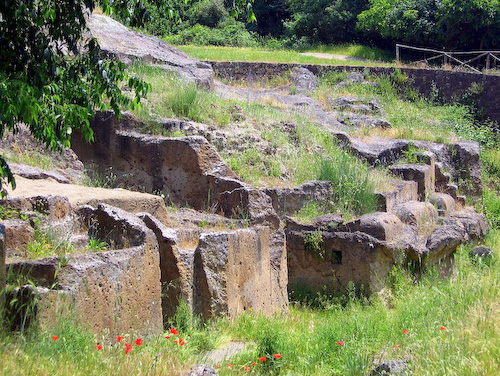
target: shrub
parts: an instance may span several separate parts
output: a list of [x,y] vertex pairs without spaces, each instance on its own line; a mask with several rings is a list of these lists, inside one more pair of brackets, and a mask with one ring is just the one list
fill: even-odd
[[201,25],[210,27],[214,27],[221,21],[229,16],[229,12],[225,9],[223,0],[203,0],[200,2],[195,4],[191,12],[190,20],[195,24],[197,23]]

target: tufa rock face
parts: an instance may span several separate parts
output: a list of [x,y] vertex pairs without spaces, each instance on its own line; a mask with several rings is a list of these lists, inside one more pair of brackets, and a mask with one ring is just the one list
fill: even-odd
[[133,31],[109,17],[102,15],[92,14],[88,19],[87,24],[92,34],[98,41],[102,51],[109,57],[115,58],[127,64],[137,61],[157,65],[165,69],[173,71],[177,73],[186,80],[194,82],[198,85],[212,90],[214,85],[213,78],[213,71],[211,65],[189,57],[186,53],[165,43],[165,42],[158,38],[141,34]]
[[313,92],[319,85],[317,77],[310,71],[306,68],[300,67],[292,70],[291,74],[292,84],[296,87],[297,93],[301,94],[305,94]]
[[40,325],[47,327],[56,323],[55,320],[72,318],[98,335],[102,334],[105,329],[109,331],[109,338],[133,331],[141,335],[155,334],[162,330],[160,274],[158,244],[153,233],[135,216],[107,205],[101,205],[95,210],[87,207],[88,220],[96,226],[88,230],[97,237],[124,249],[90,254],[73,255],[65,258],[56,257],[10,264],[13,272],[26,277],[35,282],[40,298],[37,304],[37,314]]
[[236,175],[203,137],[195,136],[174,138],[147,136],[133,131],[141,121],[133,115],[125,113],[119,121],[111,111],[97,113],[91,124],[94,131],[95,142],[90,147],[79,135],[72,138],[72,148],[86,165],[95,165],[102,175],[110,166],[117,177],[115,185],[121,185],[149,192],[161,192],[173,203],[180,206],[188,205],[196,210],[203,210],[216,203],[221,192],[243,187],[244,184],[236,180]]

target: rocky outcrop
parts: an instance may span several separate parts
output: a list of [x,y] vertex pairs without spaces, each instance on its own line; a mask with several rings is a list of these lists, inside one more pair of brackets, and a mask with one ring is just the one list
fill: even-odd
[[200,86],[210,89],[213,89],[213,72],[212,67],[208,64],[189,57],[187,54],[178,49],[166,44],[163,40],[135,32],[109,17],[103,15],[93,14],[87,19],[87,24],[92,34],[98,41],[101,49],[107,58],[116,58],[127,64],[137,61],[155,65],[175,72],[179,74],[181,78],[194,82]]
[[[141,335],[156,334],[162,330],[160,275],[158,245],[155,235],[135,216],[107,205],[99,205],[97,209],[87,208],[80,224],[85,229],[94,236],[120,249],[110,251],[50,258],[12,263],[7,266],[19,276],[30,280],[34,283],[38,299],[36,303],[36,314],[40,325],[49,327],[61,319],[74,319],[81,325],[101,336],[105,329],[110,338],[133,331]],[[30,296],[25,292],[34,287],[23,287],[17,291],[20,297]]]
[[304,94],[312,93],[319,85],[317,77],[310,71],[306,68],[301,67],[293,69],[290,76],[292,83],[296,89],[297,93]]
[[119,121],[111,111],[97,113],[91,124],[94,134],[95,141],[91,148],[80,136],[75,135],[72,139],[73,150],[85,164],[103,173],[111,167],[116,177],[115,185],[164,195],[168,201],[180,206],[189,206],[198,210],[204,210],[217,203],[219,195],[223,192],[241,188],[244,184],[236,180],[237,176],[204,138],[197,136],[173,138],[149,136],[135,132],[141,120],[126,112]]
[[246,310],[270,314],[278,310],[286,310],[288,305],[287,284],[286,251],[284,245],[284,236],[280,237],[273,233],[266,227],[256,227],[234,230],[213,230],[193,227],[189,228],[168,228],[148,215],[140,215],[146,224],[156,235],[159,242],[161,278],[163,289],[162,303],[164,316],[168,318],[174,315],[180,298],[189,304],[193,312],[206,318],[223,315],[234,316]]

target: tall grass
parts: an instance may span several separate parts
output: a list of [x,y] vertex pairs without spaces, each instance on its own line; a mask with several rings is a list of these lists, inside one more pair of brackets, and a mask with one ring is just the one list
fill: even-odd
[[[473,375],[496,376],[500,370],[500,318],[498,314],[500,295],[499,231],[493,230],[484,243],[494,249],[495,257],[491,263],[474,262],[468,255],[469,247],[461,247],[456,255],[457,268],[453,275],[443,275],[439,267],[428,269],[418,280],[402,268],[395,268],[384,293],[367,298],[358,297],[354,290],[341,299],[318,296],[318,304],[310,305],[292,301],[289,313],[270,317],[249,312],[230,320],[223,318],[215,319],[203,325],[185,313],[178,320],[180,335],[187,343],[183,346],[178,346],[164,336],[145,338],[142,346],[133,345],[133,352],[125,354],[123,344],[109,343],[68,322],[62,322],[47,331],[31,332],[25,335],[2,332],[0,336],[0,373],[7,375],[100,375],[104,374],[127,375],[184,375],[191,365],[202,363],[216,366],[206,355],[206,351],[230,341],[244,341],[248,343],[246,350],[218,364],[219,375],[367,375],[381,361],[391,359],[405,359],[413,375]],[[137,336],[125,333],[125,342],[132,343]],[[103,346],[102,351],[94,348],[97,343]],[[53,341],[50,336],[58,336],[59,340]],[[274,354],[281,354],[281,359],[274,358]],[[264,355],[267,361],[258,361]]]

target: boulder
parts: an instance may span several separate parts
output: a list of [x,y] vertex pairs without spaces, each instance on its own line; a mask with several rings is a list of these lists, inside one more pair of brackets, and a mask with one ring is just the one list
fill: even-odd
[[450,214],[455,211],[456,207],[456,203],[452,196],[445,193],[433,193],[429,198],[429,203],[433,204],[437,208],[439,216],[446,216]]
[[361,127],[376,128],[386,129],[391,128],[390,122],[385,119],[378,118],[374,118],[370,116],[354,114],[351,113],[346,115],[342,115],[338,117],[338,121],[348,126],[352,126],[357,128]]
[[469,238],[473,240],[479,240],[485,237],[489,230],[485,215],[482,213],[477,213],[474,209],[470,208],[466,208],[459,211],[450,214],[449,217],[444,218],[444,224],[451,225],[458,223],[464,226],[466,232]]
[[353,232],[358,231],[369,235],[381,241],[392,242],[396,240],[400,235],[403,229],[403,224],[397,216],[391,213],[381,212],[375,212],[373,213],[366,214],[355,220],[338,227],[338,231]]
[[482,260],[486,262],[492,259],[494,255],[494,253],[492,249],[488,247],[484,246],[475,246],[469,253],[470,258],[475,262],[479,260]]
[[431,228],[435,226],[437,221],[438,215],[436,208],[432,204],[423,202],[415,201],[411,201],[406,203],[397,205],[393,208],[393,212],[403,223],[411,225],[415,225],[419,228]]
[[303,94],[312,93],[319,85],[317,77],[310,71],[306,68],[302,67],[298,67],[293,69],[290,76],[292,83],[295,87],[298,93]]
[[394,190],[385,192],[377,192],[376,194],[378,198],[378,210],[381,211],[392,212],[393,208],[397,205],[405,203],[409,201],[414,201],[418,200],[418,186],[417,182],[411,181],[398,181],[393,183]]
[[377,101],[373,100],[372,101],[361,98],[353,97],[341,97],[334,99],[331,103],[334,108],[339,111],[344,111],[363,114],[368,115],[373,115],[382,113],[382,109]]
[[106,57],[115,58],[127,64],[130,64],[136,61],[152,64],[177,73],[185,80],[194,82],[200,86],[209,89],[213,89],[214,85],[213,76],[213,71],[211,65],[189,57],[188,55],[180,50],[169,45],[159,38],[138,33],[133,31],[109,17],[103,15],[93,14],[86,21],[92,35],[98,40],[101,50]]
[[402,360],[388,360],[380,363],[370,374],[370,376],[402,376],[407,374],[408,365],[406,361]]
[[430,264],[434,264],[449,257],[456,249],[460,245],[464,243],[468,240],[467,234],[464,227],[459,224],[451,225],[440,226],[433,230],[427,239],[426,244],[428,251],[425,255],[421,255],[424,259],[424,264],[428,265]]
[[3,227],[4,241],[3,239],[4,251],[7,258],[11,258],[16,256],[23,255],[27,248],[28,244],[32,242],[36,236],[33,228],[28,221],[15,219],[13,220],[4,220],[0,222]]
[[50,178],[60,183],[68,184],[71,182],[67,178],[60,174],[56,172],[51,171],[47,171],[37,167],[28,166],[23,164],[10,163],[9,166],[11,168],[11,172],[16,175],[21,176],[28,179],[46,179]]
[[201,364],[202,365],[196,365],[192,367],[187,375],[188,376],[217,376],[218,374],[214,368],[210,366]]

